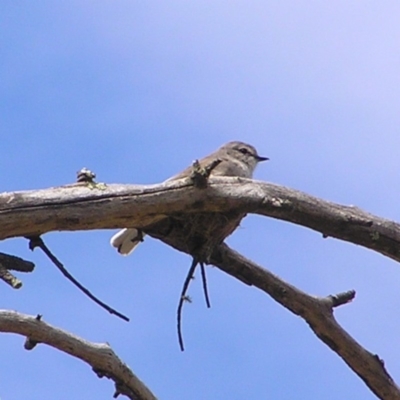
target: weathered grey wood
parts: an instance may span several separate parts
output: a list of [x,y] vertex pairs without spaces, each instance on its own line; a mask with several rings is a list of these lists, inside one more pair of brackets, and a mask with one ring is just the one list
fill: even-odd
[[376,251],[395,260],[400,262],[400,224],[365,212],[356,207],[340,205],[323,200],[295,190],[269,183],[236,178],[211,178],[209,187],[203,190],[194,187],[186,180],[165,183],[149,186],[111,184],[105,187],[93,188],[84,184],[79,184],[41,190],[0,194],[0,239],[18,236],[26,236],[53,231],[64,231],[115,228],[130,226],[143,227],[156,220],[161,216],[176,212],[221,211],[236,209],[284,220],[310,228],[322,234],[354,243]]
[[[364,246],[400,262],[400,224],[367,213],[355,207],[341,205],[325,201],[295,190],[268,183],[236,178],[211,178],[207,189],[196,188],[185,180],[149,186],[127,185],[94,186],[81,184],[36,191],[0,194],[0,239],[18,236],[26,236],[59,230],[80,230],[114,228],[131,226],[143,227],[173,213],[238,210],[243,212],[260,214],[292,222],[315,230],[323,234]],[[400,399],[400,391],[385,369],[381,360],[358,344],[333,318],[333,307],[344,303],[353,297],[348,294],[318,298],[309,295],[284,282],[277,277],[231,250],[224,244],[214,250],[211,260],[212,264],[247,284],[258,287],[291,311],[305,320],[317,336],[342,358],[380,399],[389,400]]]
[[151,392],[129,368],[129,367],[120,360],[108,344],[94,343],[85,340],[68,332],[52,326],[41,320],[32,316],[19,313],[7,310],[0,310],[0,332],[20,334],[28,338],[33,342],[46,344],[80,359],[88,364],[92,367],[99,377],[105,376],[113,380],[116,386],[116,390],[120,391],[132,400],[156,400],[156,398]]
[[334,296],[328,296],[323,298],[311,296],[284,281],[269,271],[261,267],[229,248],[225,243],[214,250],[211,260],[212,264],[225,272],[249,285],[253,285],[266,293],[293,313],[303,318],[320,340],[327,345],[342,358],[345,362],[365,383],[369,388],[379,399],[388,400],[400,400],[400,390],[386,370],[383,362],[378,356],[371,353],[360,345],[354,338],[341,327],[334,317],[334,307],[345,303],[354,297],[355,293],[351,291]]

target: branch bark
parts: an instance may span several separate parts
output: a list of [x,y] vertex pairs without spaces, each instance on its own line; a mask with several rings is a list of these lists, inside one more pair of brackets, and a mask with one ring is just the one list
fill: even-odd
[[0,265],[4,268],[9,270],[13,270],[21,272],[32,272],[34,269],[34,264],[31,262],[15,256],[3,253],[0,253]]
[[209,188],[202,190],[197,189],[186,179],[148,186],[132,185],[108,185],[98,188],[82,183],[62,187],[33,191],[6,193],[0,194],[0,240],[11,237],[39,235],[51,231],[64,230],[68,231],[115,228],[130,226],[140,228],[156,221],[160,216],[178,212],[228,211],[233,209],[280,219],[304,226],[319,232],[325,237],[329,236],[357,244],[378,252],[400,262],[400,225],[392,221],[367,213],[356,207],[341,205],[323,200],[295,190],[269,183],[240,178],[214,177],[209,179]]
[[106,376],[114,381],[116,389],[116,393],[123,394],[133,400],[156,400],[156,398],[150,391],[135,375],[117,356],[113,351],[109,345],[89,342],[77,336],[50,325],[44,322],[39,318],[7,310],[0,310],[0,331],[2,332],[19,334],[28,338],[30,342],[37,343],[44,343],[59,350],[78,358],[90,365],[98,376],[102,377]]
[[21,258],[8,254],[0,253],[0,279],[2,280],[13,288],[18,289],[22,287],[22,282],[11,273],[10,270],[13,270],[21,272],[32,272],[34,268],[34,264]]
[[267,270],[247,259],[224,244],[215,250],[212,256],[211,263],[230,275],[235,277],[245,283],[257,287],[269,295],[275,300],[293,313],[304,319],[319,339],[327,345],[342,358],[345,362],[365,383],[378,398],[386,400],[393,400],[400,399],[400,390],[386,370],[383,362],[378,356],[371,353],[364,348],[342,328],[333,316],[333,309],[352,300],[355,295],[354,291],[328,296],[323,298],[311,296],[285,282]]

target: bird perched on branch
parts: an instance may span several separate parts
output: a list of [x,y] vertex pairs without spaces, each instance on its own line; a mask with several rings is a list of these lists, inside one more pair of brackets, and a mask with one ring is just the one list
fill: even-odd
[[[245,214],[237,211],[223,212],[175,213],[143,229],[129,228],[123,229],[111,238],[111,245],[116,248],[121,255],[129,255],[143,239],[145,233],[161,240],[184,252],[188,253],[202,261],[208,261],[208,257],[212,251],[213,247],[219,244],[236,229]],[[199,168],[206,169],[211,165],[216,164],[210,172],[210,176],[234,176],[246,178],[251,178],[258,163],[269,159],[258,155],[254,146],[238,141],[233,141],[222,146],[215,152],[205,157],[198,162]],[[167,181],[179,180],[191,176],[193,172],[193,165],[180,173],[168,179]]]
[[[171,214],[150,225],[140,229],[136,228],[127,228],[120,231],[111,238],[111,245],[117,248],[118,252],[124,255],[130,254],[142,240],[145,233],[164,242],[181,251],[192,255],[193,260],[182,289],[177,312],[177,326],[180,349],[184,351],[183,339],[181,329],[181,314],[184,301],[188,299],[186,292],[193,276],[197,265],[200,264],[204,291],[207,307],[210,307],[206,281],[204,264],[209,262],[213,250],[238,227],[242,219],[246,214],[239,210],[230,210],[222,212],[198,212],[188,213],[180,212]],[[207,176],[227,176],[251,178],[258,163],[269,159],[258,155],[254,147],[242,142],[234,141],[226,144],[210,155],[194,163],[194,165],[167,180],[172,181],[190,177],[194,185],[200,188],[207,186]]]

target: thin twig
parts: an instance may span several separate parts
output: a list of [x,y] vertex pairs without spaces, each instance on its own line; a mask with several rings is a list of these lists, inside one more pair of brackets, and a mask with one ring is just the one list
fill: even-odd
[[182,310],[183,304],[186,299],[186,292],[188,288],[190,282],[194,274],[197,264],[198,266],[198,261],[194,256],[193,259],[191,266],[184,282],[177,310],[177,326],[178,338],[181,351],[184,351],[184,347],[182,334],[181,329],[181,322]]
[[195,187],[205,189],[208,185],[208,179],[211,173],[222,161],[221,159],[216,159],[207,165],[203,166],[202,167],[198,160],[195,160],[192,165],[192,171],[190,175],[190,179]]
[[32,262],[28,261],[16,256],[8,254],[2,253],[0,253],[0,264],[5,268],[9,270],[12,270],[22,272],[26,272],[28,273],[33,271],[35,266]]
[[335,295],[332,295],[328,296],[328,299],[331,303],[332,308],[333,307],[337,307],[348,303],[354,299],[356,294],[357,293],[353,290],[348,290],[350,291],[340,293]]
[[206,174],[207,177],[209,177],[211,173],[222,161],[223,160],[218,158],[214,160],[209,164],[204,167]]
[[47,247],[43,241],[38,235],[33,237],[26,237],[30,240],[29,244],[29,248],[32,250],[37,247],[41,248],[42,250],[56,266],[67,279],[68,279],[84,293],[96,303],[106,310],[110,313],[115,315],[126,321],[129,321],[129,318],[112,308],[100,300],[96,297],[86,288],[81,284],[67,271],[63,265],[51,252]]
[[0,263],[0,279],[2,280],[13,288],[18,289],[22,287],[22,282],[17,278],[7,269],[2,265]]
[[208,308],[210,308],[211,307],[209,298],[207,285],[206,274],[204,264],[203,262],[200,262],[201,272],[202,282],[203,286],[203,290],[207,307]]

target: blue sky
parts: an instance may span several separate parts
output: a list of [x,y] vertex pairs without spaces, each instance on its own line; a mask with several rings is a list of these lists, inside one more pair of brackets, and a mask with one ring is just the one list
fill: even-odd
[[[386,218],[399,220],[400,74],[399,2],[336,1],[332,2],[202,1],[144,2],[122,1],[17,2],[4,0],[0,5],[0,120],[2,191],[48,188],[72,182],[78,169],[87,167],[97,172],[98,180],[110,183],[158,183],[232,139],[251,143],[272,160],[258,167],[256,178],[291,187],[331,201],[358,206]],[[95,342],[107,342],[160,399],[301,399],[375,398],[339,357],[317,339],[303,322],[256,289],[245,286],[215,268],[207,268],[212,309],[206,310],[199,278],[192,283],[189,292],[195,303],[184,306],[183,327],[186,349],[182,354],[177,344],[175,316],[178,297],[191,259],[150,238],[128,258],[119,257],[107,243],[114,230],[70,233],[52,232],[43,238],[68,269],[98,296],[132,318],[129,324],[108,314],[77,291],[38,250],[31,254],[24,239],[2,241],[1,250],[33,260],[37,271],[22,278],[25,286],[17,292],[3,285],[1,307],[35,315],[40,312],[48,322]],[[321,235],[290,223],[250,215],[227,241],[231,246],[310,294],[325,295],[355,288],[356,301],[335,311],[339,321],[364,347],[380,356],[395,380],[400,381],[399,310],[400,265],[372,251],[332,239],[323,240]],[[110,399],[114,389],[109,381],[97,379],[87,365],[44,345],[25,352],[22,337],[3,334],[0,341],[0,399],[12,400],[52,398],[62,399]]]

